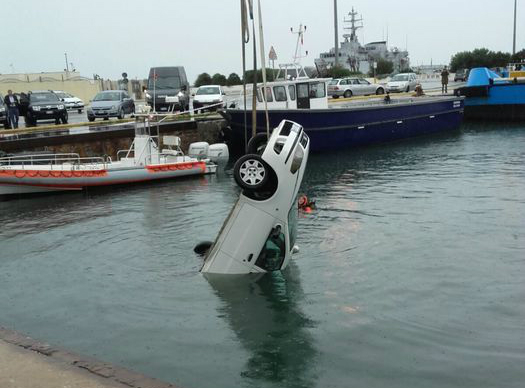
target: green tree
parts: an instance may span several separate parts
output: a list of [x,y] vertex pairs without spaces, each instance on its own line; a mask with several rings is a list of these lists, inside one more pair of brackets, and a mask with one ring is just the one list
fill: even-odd
[[469,69],[477,67],[486,67],[490,68],[499,67],[505,67],[511,60],[511,54],[499,51],[500,52],[495,52],[491,51],[486,48],[480,48],[470,51],[466,51],[457,53],[451,58],[450,68],[453,73],[459,69]]
[[194,84],[195,87],[199,87],[203,85],[208,85],[212,83],[212,79],[208,73],[201,73],[197,78]]
[[[269,68],[266,68],[266,80],[269,82],[274,81],[277,74],[277,71]],[[247,70],[245,74],[247,83],[252,83],[253,81],[253,70]],[[262,76],[262,70],[258,68],[257,73],[257,82],[261,82],[263,81]]]
[[212,84],[224,86],[227,84],[227,80],[225,76],[221,74],[217,73],[213,75],[211,81],[212,79]]
[[525,59],[525,49],[522,49],[514,54],[511,59],[514,62],[524,61]]
[[238,85],[242,84],[242,81],[239,76],[235,73],[231,73],[228,77],[227,81],[227,85],[230,86]]
[[374,68],[370,69],[369,74],[370,76],[391,74],[393,71],[394,67],[393,62],[387,60],[381,59],[380,58],[377,62],[377,67],[374,73]]

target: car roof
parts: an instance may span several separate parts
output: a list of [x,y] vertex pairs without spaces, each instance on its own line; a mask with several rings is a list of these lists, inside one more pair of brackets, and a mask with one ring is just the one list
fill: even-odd
[[120,92],[126,92],[123,90],[104,90],[106,91],[102,91],[98,92],[98,94],[103,93]]
[[221,87],[221,85],[203,85],[199,86],[199,88],[212,87]]
[[28,92],[32,94],[47,93],[53,93],[52,91],[48,90],[37,90],[33,91]]

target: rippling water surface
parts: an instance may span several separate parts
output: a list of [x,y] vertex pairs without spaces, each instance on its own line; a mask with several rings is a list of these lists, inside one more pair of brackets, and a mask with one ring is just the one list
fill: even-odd
[[37,338],[187,387],[524,387],[525,367],[525,125],[466,125],[458,132],[334,154],[311,155],[302,190],[316,200],[318,210],[300,217],[298,242],[302,250],[287,270],[261,278],[207,278],[198,273],[202,261],[191,252],[196,242],[214,238],[238,193],[229,169],[217,176],[127,187],[80,194],[66,194],[0,202],[0,324]]

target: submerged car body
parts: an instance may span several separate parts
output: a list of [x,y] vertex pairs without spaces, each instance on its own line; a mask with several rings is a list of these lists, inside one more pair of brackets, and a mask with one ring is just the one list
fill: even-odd
[[238,200],[225,221],[215,241],[208,251],[201,272],[208,273],[233,274],[262,273],[284,269],[287,265],[292,255],[298,249],[295,245],[297,214],[298,210],[296,200],[297,195],[306,166],[309,152],[310,142],[302,127],[298,124],[284,119],[279,126],[275,128],[264,148],[252,143],[249,147],[253,153],[241,157],[236,163],[234,169],[234,177],[238,185],[243,189]]

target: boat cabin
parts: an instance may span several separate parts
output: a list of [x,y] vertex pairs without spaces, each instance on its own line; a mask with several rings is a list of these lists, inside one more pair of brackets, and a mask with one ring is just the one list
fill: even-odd
[[266,99],[268,110],[292,109],[328,109],[327,83],[331,80],[322,78],[316,79],[306,79],[286,80],[270,82],[266,83],[266,88],[261,84],[257,84],[257,109],[264,109],[265,106],[264,102]]

